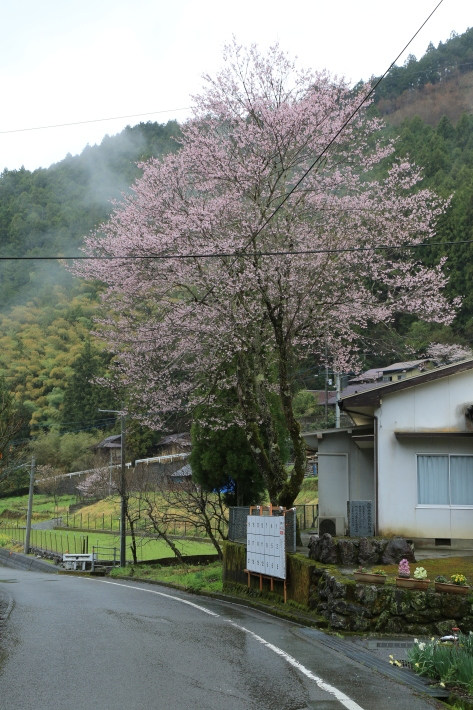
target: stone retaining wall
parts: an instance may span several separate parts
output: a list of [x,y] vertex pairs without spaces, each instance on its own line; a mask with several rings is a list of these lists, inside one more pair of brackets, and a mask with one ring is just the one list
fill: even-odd
[[473,595],[463,596],[444,593],[437,593],[433,590],[421,591],[401,589],[391,585],[378,586],[359,583],[338,581],[329,571],[317,566],[312,571],[309,601],[309,606],[326,619],[331,629],[349,631],[425,635],[437,634],[444,635],[451,632],[452,627],[459,627],[464,634],[473,631]]
[[416,562],[412,542],[403,538],[382,539],[362,537],[358,538],[342,538],[334,539],[328,532],[320,536],[311,536],[309,544],[309,557],[313,560],[327,564],[339,564],[343,566],[368,565],[386,565],[399,563],[401,559],[406,559],[410,562]]

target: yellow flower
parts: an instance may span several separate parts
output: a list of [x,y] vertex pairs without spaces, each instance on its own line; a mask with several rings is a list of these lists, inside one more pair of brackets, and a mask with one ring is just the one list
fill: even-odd
[[440,686],[444,688],[445,688],[445,684],[442,682],[440,682]]
[[417,667],[419,667],[419,663],[415,663],[415,667],[419,668]]

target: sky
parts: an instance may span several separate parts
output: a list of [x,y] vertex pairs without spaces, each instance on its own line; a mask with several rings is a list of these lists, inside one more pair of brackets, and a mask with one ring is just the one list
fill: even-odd
[[[215,74],[222,65],[222,47],[235,36],[240,44],[256,43],[263,49],[278,41],[282,49],[299,58],[301,67],[327,70],[354,83],[385,71],[436,6],[439,0],[291,0],[240,0],[232,3],[213,0],[183,0],[176,2],[157,0],[20,0],[0,2],[0,77],[2,97],[0,116],[0,170],[46,167],[103,139],[141,121],[185,120],[192,95],[201,92],[203,73]],[[467,0],[445,0],[397,63],[402,65],[410,52],[420,59],[431,40],[435,46],[448,39],[452,31],[460,34],[473,25],[473,12]],[[89,123],[38,130],[25,129],[78,122]]]

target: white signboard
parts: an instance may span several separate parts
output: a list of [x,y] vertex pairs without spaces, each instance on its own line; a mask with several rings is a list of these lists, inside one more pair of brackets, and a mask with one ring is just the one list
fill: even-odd
[[248,515],[247,520],[247,571],[259,573],[282,579],[286,579],[285,529],[285,516],[254,516]]

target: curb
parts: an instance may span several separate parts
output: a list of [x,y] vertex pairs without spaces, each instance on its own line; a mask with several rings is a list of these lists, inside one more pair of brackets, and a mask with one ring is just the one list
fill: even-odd
[[37,558],[28,556],[22,553],[12,552],[4,548],[0,548],[0,565],[14,569],[31,570],[46,573],[57,574],[57,568]]

